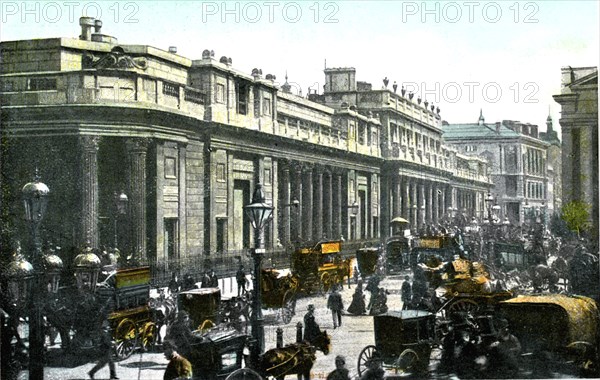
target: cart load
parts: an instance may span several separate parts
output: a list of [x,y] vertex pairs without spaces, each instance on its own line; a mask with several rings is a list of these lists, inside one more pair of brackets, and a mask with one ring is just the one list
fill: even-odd
[[194,289],[180,292],[178,296],[179,310],[183,310],[188,313],[193,323],[197,328],[204,329],[210,325],[216,325],[218,317],[221,298],[220,289],[218,288],[203,288],[199,289]]
[[519,339],[523,348],[523,352],[530,353],[533,358],[546,357],[563,364],[575,364],[576,369],[583,371],[587,374],[598,375],[599,352],[598,354],[600,316],[596,303],[590,298],[579,296],[571,296],[555,294],[547,295],[523,295],[500,302],[499,307],[500,314],[508,321],[511,333]]

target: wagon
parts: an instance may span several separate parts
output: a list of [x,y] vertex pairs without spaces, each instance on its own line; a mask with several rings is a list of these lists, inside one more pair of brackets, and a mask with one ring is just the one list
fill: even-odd
[[262,269],[261,274],[261,289],[262,303],[263,307],[270,309],[279,309],[282,321],[286,324],[290,322],[295,313],[296,299],[299,286],[299,281],[298,277],[284,271],[273,269]]
[[378,261],[379,261],[380,249],[375,247],[370,247],[368,248],[362,248],[357,250],[356,254],[357,266],[360,273],[363,278],[370,276],[376,273]]
[[202,288],[200,289],[194,289],[180,292],[178,295],[178,304],[179,310],[183,310],[188,313],[196,328],[204,330],[207,327],[211,327],[219,323],[219,309],[221,300],[220,289],[218,288]]
[[382,359],[384,368],[391,369],[398,373],[422,373],[427,371],[433,343],[436,339],[435,314],[419,310],[404,310],[402,311],[391,311],[373,317],[375,345],[366,346],[361,352],[358,358],[357,366],[359,377],[367,370],[370,362],[375,356]]
[[101,303],[110,302],[113,310],[109,315],[108,319],[113,335],[116,360],[122,360],[127,358],[138,348],[147,349],[153,345],[157,336],[157,328],[155,323],[152,319],[152,314],[148,305],[150,297],[150,267],[144,267],[120,269],[108,276],[106,280],[98,284],[97,291],[97,296]]
[[523,295],[498,303],[499,314],[508,320],[511,333],[519,339],[524,353],[524,359],[535,362],[525,368],[558,366],[562,372],[588,376],[598,377],[599,373],[598,364],[600,359],[598,349],[600,329],[599,325],[600,319],[596,303],[590,298],[579,296],[572,296],[553,294],[546,295]]
[[344,279],[352,276],[352,259],[342,259],[341,254],[341,241],[321,241],[311,247],[298,249],[293,252],[292,257],[291,267],[293,275],[298,277],[301,291],[306,294],[317,292],[326,292],[334,285],[343,283]]
[[387,239],[384,246],[385,248],[385,269],[387,274],[398,274],[404,269],[410,268],[411,247],[411,243],[408,238],[401,236],[394,236]]
[[187,356],[188,359],[192,365],[194,379],[211,380],[224,379],[236,371],[242,368],[244,363],[244,351],[248,343],[249,336],[234,329],[214,329],[204,333],[194,332],[194,338]]

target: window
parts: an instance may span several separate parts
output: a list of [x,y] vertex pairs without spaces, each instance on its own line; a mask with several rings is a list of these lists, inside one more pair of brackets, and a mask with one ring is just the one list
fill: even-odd
[[271,184],[271,169],[269,168],[265,168],[264,171],[264,184],[269,185]]
[[56,90],[57,86],[57,82],[56,78],[30,78],[28,84],[28,90],[35,91]]
[[263,100],[263,114],[266,115],[271,115],[271,99],[268,97],[264,97]]
[[465,152],[476,152],[477,150],[477,146],[475,145],[466,145],[465,148]]
[[391,138],[392,142],[397,142],[399,141],[398,136],[398,128],[396,124],[392,123],[390,124]]
[[225,164],[221,163],[218,163],[217,166],[216,174],[216,178],[217,182],[226,182],[225,169]]
[[358,129],[358,143],[361,144],[365,144],[365,126],[363,122],[359,122]]
[[218,103],[225,103],[225,88],[224,84],[217,83],[216,86],[215,97],[215,101]]
[[238,82],[236,84],[237,106],[237,111],[239,114],[246,115],[248,111],[248,86],[246,83]]
[[165,178],[169,178],[172,179],[177,178],[177,162],[176,158],[172,157],[165,157],[164,164],[164,172]]
[[164,259],[172,259],[176,258],[177,252],[177,239],[178,241],[177,232],[177,218],[164,218]]

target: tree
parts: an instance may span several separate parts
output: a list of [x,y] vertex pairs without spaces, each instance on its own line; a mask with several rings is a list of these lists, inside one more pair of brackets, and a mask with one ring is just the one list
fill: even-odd
[[591,227],[590,216],[591,205],[579,200],[574,200],[562,206],[562,218],[565,222],[568,228],[579,236]]

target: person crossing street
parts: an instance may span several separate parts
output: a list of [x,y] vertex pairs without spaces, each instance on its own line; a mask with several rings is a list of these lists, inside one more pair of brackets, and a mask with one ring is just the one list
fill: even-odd
[[344,309],[342,297],[338,290],[338,285],[333,285],[332,291],[328,299],[327,305],[328,309],[330,309],[332,313],[333,323],[334,328],[341,327],[342,323],[342,310]]

